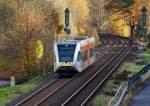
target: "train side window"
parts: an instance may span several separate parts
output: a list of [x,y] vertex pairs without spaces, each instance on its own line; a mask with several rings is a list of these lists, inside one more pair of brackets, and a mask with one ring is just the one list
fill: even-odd
[[83,61],[84,63],[85,59],[85,52],[81,52],[81,58]]
[[82,52],[82,58],[84,62],[85,60],[85,52]]
[[94,56],[93,55],[93,49],[91,47],[90,52],[90,57]]
[[84,61],[86,61],[88,57],[88,51],[85,51],[84,54]]
[[95,47],[93,47],[92,49],[93,57],[95,54]]
[[95,49],[93,48],[91,48],[90,51],[90,57],[93,57],[94,55],[94,53]]
[[81,52],[79,52],[78,55],[77,61],[81,61]]

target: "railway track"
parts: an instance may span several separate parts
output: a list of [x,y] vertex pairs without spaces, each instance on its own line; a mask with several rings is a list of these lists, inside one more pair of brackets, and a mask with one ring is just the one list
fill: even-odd
[[[59,106],[66,100],[70,97],[70,95],[74,94],[74,92],[75,92],[82,86],[91,78],[94,77],[92,76],[96,74],[94,73],[97,73],[98,68],[99,70],[102,68],[99,68],[102,67],[106,64],[104,63],[108,63],[108,65],[110,61],[109,60],[113,57],[115,56],[110,56],[110,57],[106,59],[103,63],[102,65],[101,63],[100,67],[96,67],[96,66],[100,64],[98,63],[97,63],[82,75],[80,79],[79,77],[77,81],[77,77],[76,79],[73,83],[73,80],[72,83],[69,83],[68,86],[63,87],[61,90],[61,92],[57,92],[53,95],[43,99],[44,100],[39,101],[35,106],[50,106],[48,105],[52,106],[50,105],[54,106],[52,105],[57,106]],[[69,92],[66,92],[66,90],[67,88],[73,90]],[[61,95],[66,95],[63,97],[61,97]],[[77,103],[76,106],[78,106]],[[75,86],[74,84],[75,82]],[[78,87],[75,87],[76,86]]]
[[60,78],[55,79],[48,84],[43,87],[35,92],[34,93],[23,100],[15,105],[16,106],[32,106],[38,102],[36,101],[39,101],[46,96],[49,91],[54,91],[47,95],[53,94],[52,93],[57,90],[63,86],[64,86],[71,81],[74,77],[72,78],[64,78],[58,79]]
[[108,45],[111,46],[115,44],[116,42],[113,40],[112,42],[111,39],[107,38],[108,39],[103,39],[102,42],[102,46],[96,48],[97,54],[99,54],[107,48],[108,48]]
[[128,53],[128,51],[124,52],[125,50],[125,48],[121,49],[120,53],[115,55],[114,58],[113,58],[99,70],[82,86],[72,95],[64,102],[60,105],[63,106],[82,106],[86,104],[86,103],[89,99],[96,91],[102,84],[113,72],[119,65],[127,55]]
[[[96,70],[100,69],[96,66],[99,65],[99,67],[101,67],[105,65],[105,63],[106,63],[114,56],[110,54],[112,53],[114,54],[119,52],[117,51],[121,49],[114,49],[113,44],[117,44],[112,42],[106,45],[111,45],[108,47],[104,47],[101,49],[100,49],[98,54],[97,55],[97,60],[101,60],[102,63],[98,62],[98,61],[93,64],[93,67],[89,67],[86,71],[87,72],[83,72],[79,74],[78,74],[72,78],[66,78],[56,79],[51,82],[40,89],[38,90],[30,96],[21,101],[14,106],[36,106],[40,105],[44,106],[48,105],[47,106],[51,105],[54,106],[59,104],[65,103],[64,101],[69,99],[66,99],[69,98],[70,96],[70,94],[74,94],[79,88],[83,86],[83,83],[84,83],[90,78],[92,78],[92,74],[93,76],[95,72],[96,74]],[[73,93],[69,93],[69,96],[65,96],[68,97],[66,98],[64,98],[58,102],[58,104],[53,103],[56,102],[55,99],[53,100],[53,97],[55,98],[56,95],[58,95],[64,91],[61,89],[65,89],[64,93],[65,91],[66,93],[66,89],[68,86],[69,85],[75,88],[72,92]],[[72,84],[72,83],[76,83],[80,81],[81,82],[82,82],[81,84],[77,84],[79,85],[78,87],[74,87]],[[47,103],[49,104],[44,103],[50,99],[52,100],[54,101]],[[82,77],[84,78],[79,78]],[[75,80],[76,79],[78,80]]]
[[[121,50],[118,56],[116,53],[116,56],[112,59],[113,61],[110,60],[110,63],[109,62],[105,65],[92,76],[94,77],[92,77],[81,87],[73,94],[65,101],[60,105],[63,106],[84,106],[92,96],[99,88],[103,83],[114,71],[122,62],[126,57],[129,53],[131,51],[132,47],[128,47],[127,49],[126,47],[122,49],[125,49],[123,50],[125,51]],[[113,64],[110,64],[111,62]],[[109,71],[110,70],[112,71]]]
[[[46,85],[44,86],[40,89],[35,92],[31,95],[27,97],[21,101],[16,104],[15,106],[33,106],[39,102],[37,101],[41,101],[41,97],[42,99],[45,98],[46,98],[52,95],[64,86],[68,84],[67,83],[71,82],[76,76],[79,76],[77,75],[72,78],[67,78],[55,79]],[[98,55],[96,56],[99,57],[98,59],[102,58],[106,53],[106,52],[110,51],[113,47],[112,46],[110,47],[105,47],[100,50]]]
[[[89,71],[87,72],[87,70],[86,71],[78,74],[77,74],[77,76],[74,78],[74,82],[77,82],[76,79],[81,77],[81,74],[83,74],[83,76],[82,77],[85,77],[85,78],[82,78],[82,83],[81,83],[81,86],[89,77],[92,77],[92,74],[95,73],[97,69],[97,67],[94,68],[94,71]],[[44,98],[36,104],[34,105],[37,106],[40,105],[41,103],[48,99],[48,98],[53,97],[55,95],[56,96],[59,91],[59,90],[55,91],[55,93],[53,93],[53,95],[50,95]],[[100,56],[100,57],[97,59],[100,60],[101,58],[103,58],[104,55],[108,54],[106,53]],[[112,50],[112,47],[111,48],[109,48],[109,51],[111,51]],[[63,88],[67,87],[65,86],[61,88],[62,90]],[[108,59],[105,60],[105,62],[108,61]],[[95,64],[100,64],[97,62]],[[69,83],[72,86],[72,82],[71,83]],[[93,67],[89,68],[92,69]],[[104,65],[104,64],[103,64]],[[87,72],[87,73],[86,72]],[[85,74],[86,73],[86,74]],[[58,95],[59,95],[59,94]]]
[[[43,99],[44,100],[39,101],[35,106],[47,106],[52,105],[56,106],[54,105],[58,106],[61,105],[63,106],[67,104],[65,103],[68,103],[68,101],[71,99],[67,99],[67,102],[65,102],[63,104],[62,103],[62,101],[66,100],[62,98],[66,98],[64,97],[60,97],[60,95],[63,95],[61,93],[66,93],[66,94],[64,94],[65,96],[70,98],[70,96],[67,96],[71,94],[75,95],[77,95],[73,93],[81,90],[78,89],[80,88],[76,88],[74,91],[73,88],[69,88],[73,91],[69,94],[67,94],[67,93],[66,90],[64,90],[68,88],[65,87],[61,89],[64,89],[60,91],[62,92],[56,92],[55,94]],[[126,55],[123,53],[128,53],[126,49],[125,51],[125,47],[123,48],[120,50],[120,49],[119,47],[120,52],[119,50],[119,53],[115,54],[115,56],[113,56],[113,59],[111,55],[106,61],[111,60],[106,64],[101,65],[104,66],[100,69],[99,69],[100,71],[96,72],[96,70],[98,70],[95,66],[95,68],[91,67],[94,69],[91,71],[85,71],[89,73],[86,75],[88,79],[86,82],[85,79],[83,79],[81,80],[85,83],[83,86],[83,82],[81,85],[78,83],[78,86],[79,84],[81,88],[86,88],[88,87],[83,87],[86,83],[87,85],[87,82],[93,81],[94,77],[96,76],[98,76],[101,71],[104,70],[105,67],[106,69],[108,65],[112,62],[113,62],[115,58],[116,59],[120,60],[117,58],[121,58],[119,59],[124,60],[120,57],[123,56],[123,54]],[[113,72],[112,70],[110,74],[103,71],[105,73],[101,74],[100,73],[101,77],[101,78],[105,79],[109,76],[106,75],[108,74],[109,75]],[[70,104],[66,106],[72,106],[75,103],[76,106],[78,106],[79,100],[78,100],[74,102],[69,102],[69,103],[74,103],[72,104]],[[83,94],[76,98],[80,98],[81,100],[81,96],[85,94],[84,92]],[[105,76],[107,76],[106,78],[103,78],[102,75],[105,74]],[[117,63],[121,63],[118,61],[115,61],[116,65]],[[111,68],[113,69],[114,65],[113,64]],[[72,87],[73,85],[69,83]],[[94,80],[95,81],[93,82],[97,81],[98,80]],[[107,70],[108,72],[109,70],[107,69]],[[71,98],[73,97],[72,95]],[[119,56],[120,54],[121,56]],[[97,73],[95,74],[93,73]],[[93,74],[94,76],[93,78]],[[90,77],[90,81],[89,79]],[[88,91],[87,89],[86,91]],[[56,102],[57,100],[57,104]],[[109,68],[111,67],[108,67]]]

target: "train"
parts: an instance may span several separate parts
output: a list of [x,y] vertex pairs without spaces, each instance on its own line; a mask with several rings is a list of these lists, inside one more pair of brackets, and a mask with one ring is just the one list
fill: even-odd
[[95,62],[95,54],[96,56],[95,47],[95,41],[96,41],[94,37],[82,36],[78,36],[71,40],[68,40],[54,43],[54,52],[55,56],[54,63],[54,72],[59,74],[62,75],[74,74],[82,72],[84,70]]

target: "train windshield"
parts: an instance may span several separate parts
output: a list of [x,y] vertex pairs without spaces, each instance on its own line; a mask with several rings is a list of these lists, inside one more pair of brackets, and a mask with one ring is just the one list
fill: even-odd
[[76,44],[58,44],[58,48],[59,60],[61,62],[72,62],[73,60],[75,50],[76,46]]

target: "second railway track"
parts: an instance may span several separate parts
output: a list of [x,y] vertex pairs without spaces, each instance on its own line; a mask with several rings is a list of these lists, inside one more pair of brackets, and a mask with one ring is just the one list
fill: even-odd
[[[43,99],[44,98],[46,98],[54,93],[58,90],[62,88],[61,87],[65,86],[65,85],[75,78],[77,75],[72,78],[59,78],[55,79],[38,90],[29,96],[25,98],[16,104],[14,105],[17,106],[33,106]],[[111,47],[104,47],[98,50],[97,58],[98,56],[99,58],[97,60],[104,56],[106,53],[107,52],[111,50],[112,49],[112,45]]]
[[[88,68],[89,72],[85,73],[84,72],[80,73],[80,75],[77,75],[72,78],[63,78],[59,79],[59,82],[58,79],[53,80],[55,81],[50,82],[50,84],[45,85],[45,86],[36,92],[34,93],[30,96],[26,98],[22,101],[15,105],[16,106],[35,106],[39,105],[46,106],[58,106],[63,103],[64,103],[65,106],[65,102],[64,101],[70,96],[67,96],[68,92],[72,92],[73,95],[77,90],[82,86],[83,86],[83,82],[84,84],[85,83],[87,79],[92,78],[92,74],[96,73],[96,69],[97,70],[99,69],[93,65],[94,66],[90,68],[90,67]],[[97,60],[101,60],[100,59],[104,60],[99,67],[102,67],[105,63],[109,63],[106,61],[108,61],[112,58],[115,57],[115,56],[111,55],[110,54],[114,52],[115,53],[119,53],[117,52],[121,47],[118,49],[113,49],[114,47],[113,48],[113,44],[111,41],[110,47],[106,47],[101,49],[97,55]],[[60,97],[59,96],[59,94],[57,91],[59,91],[61,89],[62,93],[63,92],[62,88],[63,89],[67,88],[68,87],[64,86],[68,84],[68,86],[72,84],[73,83],[72,80],[74,80],[75,77],[78,81],[80,81],[78,84],[80,86],[80,87],[74,87],[75,89],[72,91],[70,91],[71,89],[69,91],[66,89],[66,91],[64,91],[64,93],[67,92],[66,95],[67,98]],[[57,95],[57,93],[58,93],[58,97],[60,98],[62,98],[59,102],[55,103],[57,99],[55,99],[55,95]],[[44,102],[48,100],[50,99],[52,100],[50,104],[50,102],[46,103]],[[84,73],[83,78],[85,77],[85,79],[81,79],[79,78],[81,77],[83,73]],[[100,64],[98,63],[100,62],[97,62],[93,64],[97,65]],[[118,54],[115,54],[116,56],[117,57]],[[79,83],[82,82],[82,84],[80,84]],[[106,57],[108,58],[103,58]],[[95,71],[90,71],[93,70]],[[66,105],[69,106],[71,105]],[[122,48],[121,50],[123,50]],[[73,88],[73,84],[72,86]],[[78,106],[77,104],[76,106]]]
[[126,51],[122,49],[122,51],[120,51],[119,55],[117,54],[105,65],[92,76],[86,83],[82,86],[72,95],[63,103],[62,102],[61,106],[81,106],[85,105],[88,100],[94,93],[102,84],[112,73],[119,65],[127,55],[128,53],[128,51],[124,52]]
[[[95,84],[94,82],[95,82],[100,81],[104,82],[107,77],[113,72],[115,68],[113,68],[119,66],[119,65],[127,55],[130,52],[128,52],[130,48],[126,47],[122,47],[122,49],[120,50],[121,47],[120,47],[118,52],[117,53],[113,53],[115,54],[114,56],[110,56],[106,61],[107,61],[105,66],[105,63],[102,68],[98,69],[96,67],[94,68],[90,71],[89,70],[89,74],[85,75],[89,77],[86,78],[91,78],[86,81],[84,79],[80,79],[80,82],[84,81],[83,82],[81,85],[78,83],[78,84],[80,87],[79,88],[75,87],[73,89],[73,84],[69,83],[72,88],[67,87],[69,88],[68,89],[73,90],[67,92],[67,89],[65,86],[61,91],[62,92],[58,92],[54,94],[54,95],[44,99],[40,101],[35,105],[38,106],[61,106],[59,105],[66,106],[64,105],[69,106],[79,106],[83,103],[80,101],[83,101],[87,99],[87,98],[84,97],[84,100],[82,97],[86,95],[87,93],[88,97],[90,92],[77,93],[77,94],[81,95],[76,97],[76,92],[81,92],[79,91],[83,88],[87,89],[83,91],[89,91],[91,87],[92,88],[97,86],[89,85],[88,84]],[[83,87],[87,84],[88,86],[90,87]],[[94,81],[92,82],[94,83],[87,83],[91,81],[92,81]],[[101,80],[96,80],[99,78],[101,78]],[[64,96],[60,97],[62,96],[60,95],[65,95],[65,98]],[[95,72],[97,71],[95,70],[101,70],[99,71]],[[72,97],[75,97],[73,100]],[[113,71],[111,70],[112,68],[113,70]],[[65,99],[68,98],[70,99]],[[71,99],[71,103],[70,101]],[[115,65],[116,64],[118,65]],[[81,89],[80,88],[81,86]],[[72,94],[74,95],[71,95]],[[69,96],[70,95],[72,96]],[[65,101],[66,100],[68,101]]]

